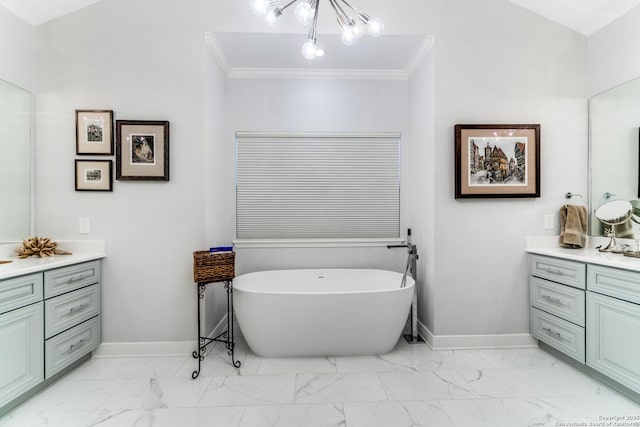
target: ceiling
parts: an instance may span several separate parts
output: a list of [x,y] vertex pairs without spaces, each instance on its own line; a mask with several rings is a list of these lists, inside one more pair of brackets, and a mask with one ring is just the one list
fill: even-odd
[[[590,35],[639,4],[640,0],[509,0],[509,1],[586,35]],[[0,0],[0,4],[8,9],[21,18],[33,25],[38,25],[47,21],[98,2],[103,0]],[[247,1],[245,0],[232,0],[236,1]]]
[[318,70],[368,70],[375,71],[408,70],[423,50],[430,46],[430,37],[411,35],[389,35],[375,39],[370,37],[362,37],[358,42],[358,48],[354,49],[343,44],[339,35],[326,34],[318,39],[318,46],[326,50],[327,54],[312,61],[306,60],[301,53],[301,48],[306,38],[301,34],[215,33],[213,37],[217,45],[218,57],[225,61],[227,70],[248,69],[263,69],[282,70],[286,69],[301,70],[309,69]]

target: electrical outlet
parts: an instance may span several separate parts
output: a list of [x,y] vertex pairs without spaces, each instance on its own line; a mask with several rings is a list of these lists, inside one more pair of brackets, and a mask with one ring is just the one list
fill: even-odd
[[544,218],[544,229],[547,230],[553,230],[554,228],[554,216],[552,215],[545,215]]
[[79,233],[82,234],[90,234],[90,219],[88,218],[79,218]]

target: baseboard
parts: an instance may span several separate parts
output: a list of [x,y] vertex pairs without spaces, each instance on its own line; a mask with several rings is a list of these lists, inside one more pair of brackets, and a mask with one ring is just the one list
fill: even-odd
[[434,335],[422,322],[418,322],[418,331],[432,349],[437,350],[470,349],[511,348],[534,348],[538,346],[537,341],[529,334],[506,334],[484,335]]
[[[97,358],[104,357],[138,357],[161,356],[190,356],[193,351],[197,349],[197,340],[191,341],[177,341],[155,342],[124,342],[114,343],[104,342],[93,352],[92,356]],[[227,316],[225,315],[218,323],[209,336],[210,339],[222,333],[226,328]]]

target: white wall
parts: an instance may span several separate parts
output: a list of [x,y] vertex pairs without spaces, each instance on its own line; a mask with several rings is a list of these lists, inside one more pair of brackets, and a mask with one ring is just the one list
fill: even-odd
[[[437,1],[438,9],[431,12],[439,18],[434,25],[436,40],[435,198],[435,287],[436,291],[434,333],[440,335],[528,334],[528,262],[524,252],[526,235],[558,234],[558,208],[565,203],[564,194],[568,191],[587,194],[587,111],[586,40],[583,36],[510,4],[495,0]],[[454,200],[454,125],[459,123],[541,123],[541,197],[528,199]],[[555,214],[556,230],[543,231],[544,214]]]
[[418,313],[419,318],[429,330],[433,331],[437,306],[436,308],[435,267],[434,262],[436,257],[435,246],[435,206],[433,202],[435,195],[435,140],[434,136],[435,104],[435,48],[431,47],[420,64],[411,75],[409,82],[409,115],[410,127],[408,148],[408,175],[403,183],[409,218],[407,222],[411,224],[413,241],[417,246],[420,258],[417,265]]
[[34,52],[34,36],[35,32],[33,27],[15,15],[3,6],[0,5],[0,51],[2,54],[2,59],[0,62],[0,78],[29,91],[33,91],[34,87],[35,57]]
[[[32,160],[31,148],[33,144],[31,113],[33,109],[32,95],[13,87],[2,86],[0,120],[1,135],[0,148],[0,195],[2,195],[3,210],[0,214],[0,241],[21,241],[31,230],[33,220],[30,210],[33,201],[30,193],[32,169],[24,167]],[[34,48],[34,39],[35,31],[32,26],[16,16],[4,7],[0,6],[0,79],[29,92],[34,90],[35,59]],[[26,141],[17,147],[16,141]]]
[[[408,116],[408,86],[406,81],[310,79],[233,79],[228,82],[229,145],[233,146],[235,131],[331,132],[401,132],[403,140],[402,144],[407,144]],[[238,258],[237,267],[238,273],[281,268],[346,267],[379,268],[401,271],[405,262],[406,252],[379,247],[375,248],[273,249],[237,249]],[[230,183],[226,201],[229,206],[234,207],[235,196],[233,183]],[[223,162],[233,165],[234,160],[232,152]],[[409,226],[404,216],[401,220],[401,231]],[[235,208],[228,210],[233,221]],[[403,156],[401,168],[406,164],[407,158]]]
[[[104,239],[107,243],[107,257],[103,263],[103,342],[195,341],[195,310],[196,290],[192,282],[192,251],[205,248],[204,221],[204,74],[205,66],[204,29],[194,17],[200,4],[193,0],[191,9],[173,0],[108,0],[37,27],[37,216],[36,223],[37,233],[59,239]],[[112,193],[74,191],[75,130],[74,109],[114,109],[116,119],[170,120],[170,182],[115,181]],[[90,217],[92,234],[78,235],[78,217]]]
[[[387,130],[398,125],[405,136],[415,129],[410,141],[433,140],[433,147],[414,147],[413,153],[434,156],[423,161],[433,169],[425,173],[426,199],[420,205],[433,207],[433,221],[423,220],[420,239],[425,241],[428,288],[433,297],[422,316],[437,335],[528,333],[527,263],[524,248],[527,234],[558,234],[543,230],[543,214],[557,214],[567,191],[587,193],[587,121],[586,38],[503,0],[404,0],[397,2],[371,0],[366,8],[385,19],[388,34],[433,34],[436,38],[433,137],[410,123],[408,105],[428,113],[431,107],[408,97],[408,87],[423,86],[420,81],[390,83],[384,97],[397,97],[404,109],[383,115],[348,102],[343,119],[320,114],[312,119],[296,111],[310,106],[289,104],[309,93],[321,104],[340,92],[323,81],[229,81],[229,130],[266,130],[294,124],[310,131],[355,124],[355,131]],[[38,200],[37,232],[57,238],[104,238],[109,243],[104,272],[104,341],[192,340],[195,291],[191,286],[191,251],[232,237],[228,212],[214,211],[215,205],[226,206],[230,194],[205,191],[204,181],[213,175],[205,173],[202,159],[215,157],[217,150],[204,150],[205,126],[203,122],[205,53],[202,47],[204,31],[261,31],[267,28],[255,20],[245,2],[145,0],[109,0],[38,27]],[[73,192],[74,127],[73,110],[77,108],[114,108],[117,118],[172,120],[171,183],[115,182],[113,194]],[[538,199],[473,200],[457,201],[453,198],[453,126],[457,123],[542,123],[542,197]],[[310,259],[297,251],[298,258],[282,260],[292,252],[244,253],[241,268],[247,270],[289,263],[303,264]],[[398,250],[395,261],[382,247],[374,258],[355,254],[353,262],[370,263],[373,258],[401,266],[403,255]],[[229,145],[219,149],[224,158],[205,165],[209,169],[223,167],[219,179],[229,175]],[[91,217],[93,233],[89,236],[77,235],[77,219],[81,216]],[[360,93],[378,83],[331,82]],[[328,13],[319,30],[337,32]],[[231,133],[217,144],[233,144]],[[215,214],[226,218],[221,222],[210,220]],[[330,252],[338,261],[342,252]]]
[[588,67],[590,95],[594,95],[640,76],[640,27],[638,23],[640,19],[640,6],[633,9],[589,37],[588,45],[589,53],[589,62]]
[[[204,158],[205,163],[204,174],[204,192],[203,197],[205,209],[204,223],[205,247],[200,249],[205,250],[209,247],[230,245],[234,235],[234,216],[230,214],[235,210],[234,199],[229,199],[230,195],[234,193],[234,147],[227,137],[227,103],[228,99],[226,74],[219,63],[216,56],[207,43],[205,48],[204,101],[205,105],[203,118],[205,129]],[[205,311],[204,309],[205,334],[209,335],[226,311],[226,294],[223,286],[215,285],[210,285],[206,287]]]
[[[384,2],[373,0],[367,9],[385,17],[387,32],[394,34],[433,34],[435,38],[435,109],[432,183],[434,190],[429,203],[434,206],[434,232],[422,246],[433,248],[432,259],[421,260],[434,268],[422,277],[434,279],[427,289],[433,291],[433,301],[425,303],[436,313],[421,312],[422,321],[432,325],[436,335],[528,334],[527,258],[524,251],[526,235],[558,234],[558,208],[565,203],[564,194],[568,191],[587,194],[587,119],[586,38],[576,33],[510,3],[499,0],[466,0],[425,2],[408,0],[391,6]],[[541,199],[454,200],[453,128],[456,123],[538,123],[542,124],[541,145]],[[222,31],[251,31],[255,21],[242,10],[243,5],[227,5],[215,18],[214,29]],[[556,221],[555,230],[543,231],[544,214],[554,214]],[[320,31],[333,31],[329,23]],[[417,141],[421,135],[414,135],[410,140]]]

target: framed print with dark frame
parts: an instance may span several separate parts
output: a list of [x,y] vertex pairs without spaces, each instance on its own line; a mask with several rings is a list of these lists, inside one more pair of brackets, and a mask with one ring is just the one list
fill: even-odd
[[113,155],[114,150],[113,123],[113,110],[75,110],[76,116],[76,154],[81,155]]
[[136,180],[169,181],[169,121],[149,121],[117,120],[116,125],[116,180]]
[[113,160],[75,160],[75,191],[112,191],[112,168]]
[[540,124],[481,124],[479,125],[455,125],[455,198],[499,198],[522,197],[540,197]]

